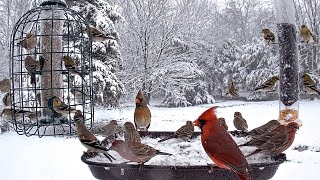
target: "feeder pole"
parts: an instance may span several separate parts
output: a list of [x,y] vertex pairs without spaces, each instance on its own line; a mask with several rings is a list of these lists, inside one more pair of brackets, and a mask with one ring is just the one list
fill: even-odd
[[298,120],[299,108],[299,73],[298,54],[296,42],[295,9],[293,0],[274,0],[274,4],[275,8],[277,23],[278,34],[279,48],[279,55],[280,80],[279,87],[280,85],[279,114],[279,121],[282,123],[287,124],[290,122],[295,121],[302,125]]

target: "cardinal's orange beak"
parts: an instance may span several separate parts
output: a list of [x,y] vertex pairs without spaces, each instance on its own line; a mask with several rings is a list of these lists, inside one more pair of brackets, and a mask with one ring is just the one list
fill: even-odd
[[199,120],[198,119],[194,121],[193,122],[193,126],[199,126]]
[[139,98],[136,98],[135,101],[136,104],[140,104],[140,102]]

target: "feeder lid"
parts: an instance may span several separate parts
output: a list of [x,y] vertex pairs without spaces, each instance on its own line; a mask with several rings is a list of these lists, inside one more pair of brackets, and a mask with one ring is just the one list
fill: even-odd
[[66,3],[59,0],[48,0],[50,1],[45,1],[40,4],[40,6],[54,6],[54,5],[62,7],[67,7],[67,4]]

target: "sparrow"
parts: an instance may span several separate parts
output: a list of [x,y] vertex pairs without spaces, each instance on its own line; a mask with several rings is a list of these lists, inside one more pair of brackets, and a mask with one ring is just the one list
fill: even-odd
[[162,142],[172,138],[179,138],[184,140],[185,141],[190,141],[192,134],[193,136],[194,131],[194,127],[192,121],[188,121],[187,120],[186,125],[184,125],[177,130],[174,134],[170,136],[160,140],[157,142]]
[[306,25],[302,25],[300,29],[300,34],[303,40],[302,39],[302,43],[314,43],[314,36]]
[[243,118],[241,113],[239,112],[235,112],[234,114],[234,118],[233,122],[236,129],[241,131],[248,132],[248,125],[245,119]]
[[124,125],[125,130],[124,137],[125,141],[130,143],[131,142],[141,142],[141,138],[140,135],[131,122],[126,122]]
[[137,130],[146,131],[148,131],[149,126],[150,128],[151,118],[151,113],[147,105],[146,99],[141,90],[140,89],[135,99],[136,105],[136,107],[134,113],[134,120],[135,126]]

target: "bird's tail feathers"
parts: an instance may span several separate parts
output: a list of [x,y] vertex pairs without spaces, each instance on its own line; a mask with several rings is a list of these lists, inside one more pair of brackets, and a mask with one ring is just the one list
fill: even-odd
[[262,151],[260,149],[256,149],[256,150],[249,154],[245,156],[246,158],[253,155],[258,153]]
[[157,150],[157,155],[167,155],[171,156],[172,154],[164,152],[158,151]]

